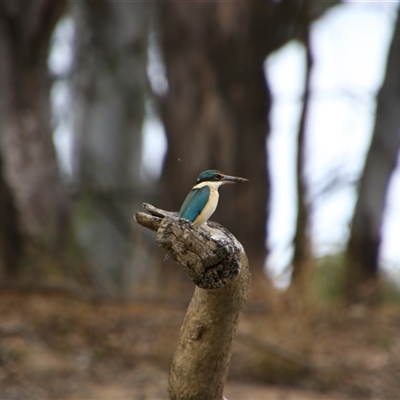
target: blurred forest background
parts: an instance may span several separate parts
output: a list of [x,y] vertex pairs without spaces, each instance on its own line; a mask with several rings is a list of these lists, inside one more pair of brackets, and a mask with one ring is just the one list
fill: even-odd
[[[359,176],[343,176],[334,172],[315,188],[307,178],[310,114],[315,69],[319,55],[313,48],[312,28],[330,12],[355,5],[338,1],[189,2],[57,1],[40,0],[33,2],[12,1],[0,3],[0,248],[2,343],[0,347],[0,378],[5,385],[0,398],[23,398],[34,387],[39,398],[78,398],[84,384],[70,371],[80,369],[81,375],[101,383],[114,374],[104,365],[113,365],[114,371],[143,371],[142,358],[153,375],[135,383],[154,382],[153,363],[167,370],[184,309],[194,289],[182,270],[158,249],[153,235],[135,225],[132,217],[144,201],[167,210],[177,211],[200,171],[211,168],[250,179],[249,184],[223,187],[219,208],[212,218],[228,228],[245,245],[254,281],[233,358],[232,378],[289,384],[379,398],[390,398],[399,388],[400,341],[393,339],[400,326],[399,283],[383,272],[380,257],[383,225],[391,179],[397,166],[400,141],[400,29],[396,4],[386,10],[394,25],[383,62],[385,66],[382,83],[374,97],[372,133]],[[274,98],[267,66],[278,50],[293,44],[300,47],[305,61],[293,155],[296,213],[284,274],[289,277],[284,290],[276,288],[265,265],[272,269],[268,246],[272,196],[271,171],[274,158],[269,142]],[[357,195],[349,226],[340,250],[321,256],[316,250],[311,225],[315,205],[322,196],[347,186]],[[362,349],[350,360],[337,359],[338,348],[353,349],[356,344]],[[42,377],[51,370],[55,373],[54,385],[44,390]],[[33,363],[35,345],[48,360]],[[143,387],[142,398],[156,399],[166,395],[150,394]],[[255,353],[246,359],[246,345]],[[384,7],[378,2],[363,7]]]

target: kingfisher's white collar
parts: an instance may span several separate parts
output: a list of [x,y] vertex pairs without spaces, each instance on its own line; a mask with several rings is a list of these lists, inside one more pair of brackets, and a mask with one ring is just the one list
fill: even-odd
[[[227,181],[205,181],[197,184],[192,188],[195,189],[199,189],[205,186],[209,186],[213,188],[218,190],[219,187],[224,184],[229,183],[231,182]],[[232,181],[231,183],[233,183]]]

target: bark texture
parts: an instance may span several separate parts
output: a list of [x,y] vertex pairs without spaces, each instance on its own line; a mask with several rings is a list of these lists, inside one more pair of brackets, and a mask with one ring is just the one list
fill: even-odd
[[0,147],[5,181],[9,188],[11,196],[8,200],[13,203],[18,217],[19,229],[37,245],[53,252],[59,252],[66,238],[68,227],[69,210],[66,190],[60,177],[52,135],[50,98],[49,94],[51,81],[48,71],[47,62],[50,39],[54,27],[65,8],[65,1],[50,2],[41,0],[29,3],[17,1],[16,2],[0,2]]
[[0,248],[1,260],[0,262],[1,268],[4,272],[4,277],[9,279],[16,277],[20,269],[22,261],[23,245],[23,236],[19,224],[17,211],[15,205],[12,191],[2,172],[2,168],[1,157],[0,159]]
[[[268,291],[264,272],[270,185],[266,147],[269,129],[268,117],[271,104],[271,96],[264,72],[264,62],[266,57],[289,40],[300,36],[298,12],[304,7],[304,2],[281,1],[249,2],[186,2],[164,1],[161,6],[161,46],[164,57],[168,86],[167,93],[160,100],[161,112],[167,133],[168,147],[161,185],[163,207],[177,211],[200,171],[214,167],[230,174],[243,176],[249,179],[252,184],[245,188],[239,186],[221,189],[220,205],[213,217],[234,232],[245,247],[252,266],[252,272],[258,276],[254,281],[253,294]],[[166,286],[180,285],[185,277],[179,271],[166,273],[162,268]],[[334,3],[317,3],[310,6],[310,18],[315,19],[328,7]],[[261,301],[265,302],[265,297],[260,295]]]
[[173,214],[145,205],[146,209],[151,212],[153,217],[139,212],[135,217],[137,223],[157,231],[157,243],[166,250],[174,260],[180,263],[187,274],[197,284],[194,294],[187,311],[170,371],[168,391],[171,399],[200,399],[221,400],[230,360],[232,345],[236,332],[240,312],[244,307],[250,282],[250,275],[247,258],[241,245],[230,232],[218,224],[209,222],[196,229],[190,222],[179,219]]
[[133,226],[130,222],[132,210],[140,206],[141,189],[140,174],[141,168],[142,126],[145,114],[145,94],[147,83],[146,71],[149,21],[149,8],[147,2],[116,2],[104,0],[75,2],[71,5],[76,26],[74,64],[72,80],[74,115],[74,149],[73,172],[79,195],[77,203],[76,225],[79,240],[93,267],[92,271],[97,287],[104,292],[118,294],[129,286],[130,276],[135,274],[136,269],[132,267],[131,262]]
[[[221,189],[220,205],[213,218],[235,232],[246,248],[254,268],[262,268],[265,256],[266,219],[268,206],[269,179],[267,174],[266,139],[268,128],[267,118],[271,100],[263,69],[263,62],[271,45],[269,39],[273,23],[269,5],[254,7],[253,3],[192,3],[166,2],[162,8],[161,20],[162,32],[162,47],[166,65],[169,90],[160,105],[168,139],[168,151],[165,162],[162,185],[164,204],[167,209],[179,209],[180,204],[202,170],[216,168],[230,174],[247,177],[251,182],[251,187],[246,188],[234,187]],[[231,201],[224,200],[224,192],[231,197]]]
[[311,82],[313,61],[313,57],[310,40],[310,22],[307,7],[302,14],[304,35],[302,39],[305,49],[306,72],[304,82],[304,86],[303,105],[300,118],[297,140],[296,177],[297,207],[297,216],[295,233],[293,241],[294,251],[292,261],[292,272],[291,283],[288,291],[290,306],[298,308],[306,305],[310,292],[310,277],[313,267],[313,261],[312,246],[310,236],[310,211],[307,187],[307,183],[305,175],[306,153],[306,143],[307,121],[309,109],[311,93]]
[[400,141],[400,20],[398,16],[388,56],[385,78],[377,97],[377,106],[375,123],[373,131],[371,144],[369,149],[360,183],[358,197],[353,218],[347,252],[348,256],[347,273],[347,297],[349,301],[359,301],[366,302],[375,301],[379,294],[379,250],[381,239],[381,228],[390,178],[396,166]]

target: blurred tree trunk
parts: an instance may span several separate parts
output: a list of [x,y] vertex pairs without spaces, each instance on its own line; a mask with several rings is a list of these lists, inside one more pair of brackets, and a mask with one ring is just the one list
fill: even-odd
[[121,287],[126,286],[131,268],[132,215],[142,201],[139,193],[143,120],[145,115],[145,91],[147,83],[146,69],[149,16],[148,4],[144,2],[117,2],[105,0],[95,2],[87,1],[72,3],[72,10],[76,25],[74,70],[72,76],[72,83],[74,94],[74,176],[79,192],[76,222],[79,238],[93,265],[93,274],[98,286],[107,292],[121,292]]
[[[7,193],[7,200],[3,199],[3,206],[16,212],[19,226],[13,226],[14,238],[20,238],[9,242],[9,246],[16,246],[16,251],[8,250],[14,254],[7,268],[12,269],[11,263],[18,264],[16,252],[21,254],[21,231],[26,239],[37,248],[57,254],[61,253],[68,238],[69,218],[69,210],[66,190],[60,177],[52,135],[50,98],[49,93],[51,84],[47,64],[50,38],[54,27],[65,8],[65,1],[50,2],[42,0],[29,3],[16,1],[0,3],[0,139],[2,170],[4,179],[2,187]],[[6,217],[16,219],[10,215]]]
[[[168,92],[161,102],[161,110],[168,140],[168,151],[165,162],[162,180],[163,207],[170,210],[177,210],[201,171],[212,168],[219,169],[228,174],[238,175],[251,179],[249,184],[221,188],[220,204],[212,219],[219,222],[232,231],[243,244],[249,257],[253,272],[262,274],[266,252],[265,244],[269,186],[269,177],[267,173],[266,140],[268,129],[268,116],[271,100],[263,69],[263,62],[270,48],[274,15],[266,4],[255,7],[253,3],[227,3],[215,2],[186,4],[172,1],[163,3],[161,15],[161,40],[169,87]],[[183,288],[177,290],[177,284],[188,281],[178,268],[169,265],[163,287],[170,287],[181,295]]]
[[358,198],[353,217],[350,236],[347,251],[348,258],[347,263],[347,298],[350,302],[359,301],[367,303],[376,301],[379,294],[379,269],[378,260],[381,237],[381,228],[390,178],[396,166],[400,142],[400,20],[398,16],[387,61],[385,78],[377,97],[377,106],[375,124],[373,131],[371,144],[369,149],[360,183]]
[[292,261],[292,274],[290,286],[288,291],[289,297],[289,307],[301,307],[307,304],[308,298],[310,295],[310,275],[313,268],[313,261],[312,246],[310,236],[310,213],[307,195],[307,184],[305,176],[306,150],[306,130],[311,91],[311,81],[313,61],[313,57],[310,40],[310,21],[306,8],[303,12],[303,24],[304,34],[302,39],[305,49],[306,73],[304,86],[303,105],[300,118],[298,131],[297,142],[296,177],[297,207],[297,216],[295,233],[293,241],[294,251]]
[[[168,146],[161,186],[163,198],[162,207],[171,210],[178,210],[187,193],[193,185],[198,174],[205,169],[216,168],[230,174],[236,174],[251,179],[249,184],[222,188],[219,208],[212,218],[229,228],[244,245],[249,258],[253,276],[252,297],[269,289],[264,273],[266,231],[269,203],[269,178],[266,145],[269,129],[268,119],[271,102],[271,97],[265,76],[263,64],[266,57],[289,40],[299,36],[298,12],[304,5],[300,2],[199,2],[191,4],[167,1],[161,5],[161,40],[169,87],[167,93],[160,101],[163,120],[166,128]],[[176,290],[178,284],[184,285],[185,277],[179,269],[161,266],[164,274],[163,287],[180,294],[186,289]],[[311,19],[316,18],[333,3],[324,3],[323,7],[312,6]]]
[[1,269],[4,273],[4,278],[15,278],[19,271],[22,260],[21,254],[23,249],[23,235],[20,228],[18,218],[18,213],[16,209],[12,191],[4,176],[2,163],[0,157],[0,249],[1,259],[0,263]]

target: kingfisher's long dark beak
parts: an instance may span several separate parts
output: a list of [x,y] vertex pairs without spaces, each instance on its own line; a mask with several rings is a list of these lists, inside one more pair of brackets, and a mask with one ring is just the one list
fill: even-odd
[[249,181],[248,179],[240,177],[234,176],[224,175],[222,179],[221,180],[227,183],[245,182]]

